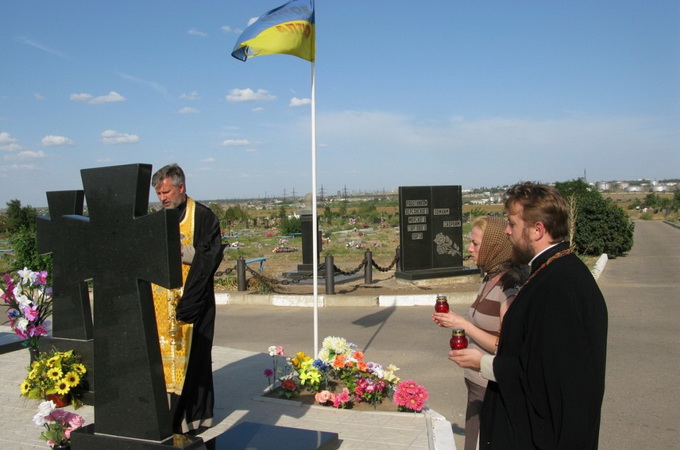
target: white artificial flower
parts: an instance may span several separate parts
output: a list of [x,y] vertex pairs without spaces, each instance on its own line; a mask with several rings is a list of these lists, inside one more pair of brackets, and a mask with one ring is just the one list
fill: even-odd
[[51,400],[49,401],[42,401],[38,407],[38,412],[44,416],[46,416],[52,413],[56,408],[56,404]]
[[274,355],[275,357],[277,353],[276,346],[269,346],[268,349],[269,355],[273,357]]
[[46,424],[45,416],[43,415],[39,412],[40,413],[35,414],[32,420],[37,426],[42,426]]
[[15,328],[19,329],[20,331],[25,332],[29,324],[29,321],[24,317],[20,317],[15,323]]
[[21,306],[22,308],[26,306],[31,306],[32,304],[32,300],[22,293],[17,294],[15,291],[15,298],[17,302],[17,304]]
[[26,267],[23,268],[25,269],[17,271],[17,273],[21,279],[19,283],[25,285],[28,284],[33,284],[37,278],[37,274]]

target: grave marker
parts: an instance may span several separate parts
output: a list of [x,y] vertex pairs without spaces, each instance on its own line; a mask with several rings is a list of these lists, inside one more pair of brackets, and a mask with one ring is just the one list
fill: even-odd
[[82,247],[78,252],[81,261],[71,277],[93,278],[94,291],[94,339],[97,394],[95,398],[95,422],[72,433],[73,448],[117,448],[144,449],[172,445],[171,421],[161,362],[150,282],[170,288],[181,287],[179,232],[177,210],[164,210],[147,216],[151,165],[137,164],[83,170],[81,174],[90,217],[66,216],[63,224]]
[[413,280],[463,275],[477,273],[474,269],[463,267],[462,228],[462,192],[460,186],[416,186],[414,187],[399,187],[400,241],[400,249],[399,270],[395,273],[395,277]]

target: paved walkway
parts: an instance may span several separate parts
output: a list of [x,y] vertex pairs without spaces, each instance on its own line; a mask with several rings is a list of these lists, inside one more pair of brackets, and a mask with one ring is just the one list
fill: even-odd
[[[244,421],[338,433],[342,449],[456,449],[450,423],[433,410],[423,414],[410,414],[394,412],[362,412],[317,406],[304,406],[299,402],[262,398],[263,382],[261,378],[249,375],[262,372],[262,367],[269,367],[271,360],[268,354],[258,353],[223,347],[213,347],[215,389],[217,393],[215,412],[215,425],[200,436],[206,441],[220,434],[236,424]],[[28,352],[23,348],[0,356],[0,402],[3,406],[3,413],[0,422],[0,448],[9,450],[20,449],[46,448],[45,442],[39,439],[41,428],[32,423],[32,418],[37,411],[38,402],[20,397],[18,387],[25,376],[29,358]],[[75,411],[84,417],[87,423],[94,423],[94,407],[84,406]],[[11,330],[7,327],[0,327],[0,343],[13,340]]]

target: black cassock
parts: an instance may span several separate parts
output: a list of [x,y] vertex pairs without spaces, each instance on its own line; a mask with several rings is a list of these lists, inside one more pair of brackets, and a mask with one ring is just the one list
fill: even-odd
[[567,243],[561,243],[541,254],[532,264],[532,277],[521,290],[504,317],[498,350],[493,365],[496,382],[488,382],[481,418],[480,449],[598,449],[601,404],[604,392],[608,319],[606,304],[597,284],[587,267],[572,253],[560,257],[538,270],[552,255],[569,248]]
[[[171,393],[171,412],[173,423],[173,433],[183,433],[212,425],[214,402],[214,394],[211,353],[213,342],[216,311],[214,288],[214,275],[222,259],[223,254],[219,222],[213,211],[196,201],[195,214],[194,243],[195,253],[182,295],[176,310],[176,319],[193,324],[193,333],[189,360],[181,397]],[[186,203],[178,208],[183,216]]]

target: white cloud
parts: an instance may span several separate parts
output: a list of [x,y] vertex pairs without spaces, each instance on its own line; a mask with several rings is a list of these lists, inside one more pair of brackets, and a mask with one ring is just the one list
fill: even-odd
[[243,30],[239,28],[235,28],[226,25],[221,27],[221,31],[225,32],[226,33],[232,33],[239,34],[243,32]]
[[42,151],[21,150],[16,156],[17,161],[18,160],[29,159],[39,159],[46,158],[47,154]]
[[90,103],[94,104],[98,104],[114,102],[119,102],[127,100],[115,91],[111,91],[110,93],[106,95],[93,98]]
[[207,37],[207,33],[201,31],[196,29],[191,29],[187,31],[187,34],[202,37]]
[[9,151],[16,151],[21,149],[21,147],[18,143],[18,139],[14,138],[7,132],[0,132],[0,150]]
[[113,130],[105,130],[101,135],[103,144],[110,144],[114,145],[119,144],[126,144],[135,143],[139,142],[139,136],[123,133],[119,133]]
[[36,92],[36,93],[33,94],[34,98],[39,101],[44,100],[45,97],[41,94]]
[[92,104],[99,104],[115,102],[121,102],[126,100],[126,98],[114,91],[112,91],[108,94],[102,96],[94,97],[90,94],[85,93],[73,94],[69,97],[71,101],[84,102]]
[[224,141],[223,141],[222,145],[228,147],[234,147],[247,146],[251,145],[250,141],[246,139],[228,139]]
[[8,165],[0,166],[0,172],[7,172],[22,171],[35,170],[36,166],[32,164],[10,164],[12,165]]
[[196,92],[195,90],[187,94],[188,93],[185,93],[181,94],[179,98],[182,100],[187,100],[191,101],[200,99],[201,98],[197,91]]
[[311,104],[311,99],[307,98],[304,98],[300,99],[296,97],[292,97],[290,101],[289,106],[294,107],[309,105]]
[[218,161],[213,157],[207,157],[209,158],[202,159],[201,162],[208,163],[212,163]]
[[179,110],[178,111],[179,114],[198,114],[200,111],[198,109],[191,107],[184,107]]
[[260,106],[256,107],[255,107],[250,110],[254,112],[258,113],[256,112],[261,112],[265,110],[265,108]]
[[63,53],[50,48],[40,43],[34,41],[22,36],[22,37],[17,38],[17,41],[38,49],[47,53],[64,58],[65,56]]
[[227,102],[238,102],[261,101],[272,101],[276,99],[276,96],[263,89],[258,89],[256,92],[249,88],[244,89],[232,89],[226,97]]
[[88,102],[92,99],[92,95],[84,93],[80,93],[78,94],[72,94],[68,97],[71,101],[84,102]]
[[72,140],[64,136],[48,135],[43,137],[41,141],[42,145],[49,146],[60,146],[73,145],[74,143]]

